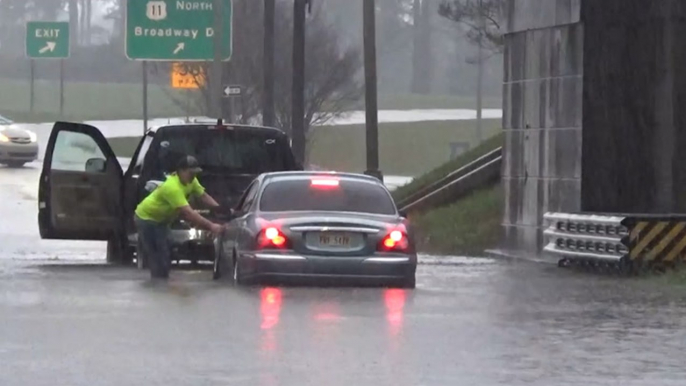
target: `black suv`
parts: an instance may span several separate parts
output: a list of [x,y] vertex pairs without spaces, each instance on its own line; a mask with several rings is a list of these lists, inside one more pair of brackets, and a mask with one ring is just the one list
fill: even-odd
[[[194,155],[204,168],[198,178],[207,191],[225,208],[233,207],[251,181],[263,172],[303,170],[294,160],[288,136],[278,129],[261,127],[224,124],[220,121],[213,124],[189,124],[164,126],[148,130],[141,139],[126,172],[122,167],[105,137],[97,128],[84,124],[57,122],[54,126],[47,146],[39,187],[39,228],[42,239],[107,240],[107,262],[128,263],[133,262],[137,237],[133,217],[134,211],[140,201],[172,172],[181,155]],[[207,232],[196,229],[181,221],[172,225],[172,248],[174,260],[213,260],[214,247],[212,237]],[[214,214],[205,211],[204,215],[212,219]],[[143,259],[138,259],[139,266],[143,266]]]

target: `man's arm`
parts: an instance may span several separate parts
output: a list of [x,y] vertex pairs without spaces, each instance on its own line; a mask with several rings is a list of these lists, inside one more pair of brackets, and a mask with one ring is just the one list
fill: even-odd
[[194,210],[189,206],[185,206],[178,209],[182,218],[188,221],[195,226],[209,231],[214,231],[218,225],[208,220]]
[[215,233],[219,233],[222,227],[206,219],[191,208],[182,191],[174,186],[163,186],[159,189],[162,189],[159,194],[174,208],[178,211],[182,218],[188,221],[195,226]]
[[213,207],[218,207],[220,206],[215,199],[208,194],[207,193],[203,193],[200,197],[201,202],[205,205],[212,208]]

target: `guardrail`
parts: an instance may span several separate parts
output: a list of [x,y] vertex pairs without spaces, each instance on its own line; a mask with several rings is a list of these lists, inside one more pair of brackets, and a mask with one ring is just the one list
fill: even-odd
[[451,203],[471,192],[475,189],[482,187],[487,184],[497,182],[501,176],[502,153],[502,148],[499,148],[475,160],[461,168],[447,175],[440,180],[422,189],[398,203],[398,207],[405,212],[419,212]]
[[484,155],[464,166],[448,174],[444,177],[426,186],[397,203],[398,207],[401,208],[405,207],[438,190],[489,162],[502,157],[502,147],[499,148]]
[[560,259],[560,265],[566,265],[570,263],[578,263],[594,265],[616,265],[623,268],[658,268],[672,266],[686,258],[686,215],[615,215],[591,214],[546,213],[544,219],[548,225],[544,235],[548,241],[543,252]]

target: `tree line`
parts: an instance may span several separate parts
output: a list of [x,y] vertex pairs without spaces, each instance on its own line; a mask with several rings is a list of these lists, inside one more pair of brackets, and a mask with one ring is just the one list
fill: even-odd
[[[502,43],[502,32],[500,28],[500,12],[506,0],[376,0],[377,8],[380,90],[389,93],[408,93],[470,94],[473,90],[474,67],[467,62],[473,54],[473,44],[479,34],[476,22],[481,11],[488,21],[485,33],[490,48],[496,50]],[[116,77],[109,67],[125,69],[123,52],[125,20],[125,0],[0,0],[0,59],[23,57],[24,25],[27,20],[71,20],[72,52],[76,60],[101,63],[88,63],[94,68],[108,70],[107,77]],[[361,0],[314,0],[314,4],[322,10],[324,22],[335,31],[336,44],[340,46],[362,46]],[[488,65],[494,76],[499,75],[501,67],[497,60]],[[284,18],[288,18],[290,0],[276,0],[283,4]],[[91,74],[84,64],[71,74]],[[499,79],[486,86],[497,93]],[[0,76],[8,76],[6,65],[0,68]],[[131,80],[130,73],[123,73],[120,81]],[[90,51],[91,59],[85,55],[79,55],[78,51]],[[95,13],[99,15],[98,22],[93,21]],[[93,45],[106,45],[96,49]],[[236,0],[237,7],[242,3]],[[252,21],[260,24],[259,19]]]

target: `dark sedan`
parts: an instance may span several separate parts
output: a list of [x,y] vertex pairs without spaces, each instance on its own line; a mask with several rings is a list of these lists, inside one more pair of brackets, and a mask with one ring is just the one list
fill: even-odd
[[241,198],[224,235],[216,241],[214,279],[229,278],[239,284],[253,284],[268,280],[309,282],[320,284],[347,281],[389,285],[395,287],[414,288],[417,259],[412,232],[407,220],[399,214],[388,189],[377,179],[363,175],[313,172],[284,172],[264,174],[256,179]]

